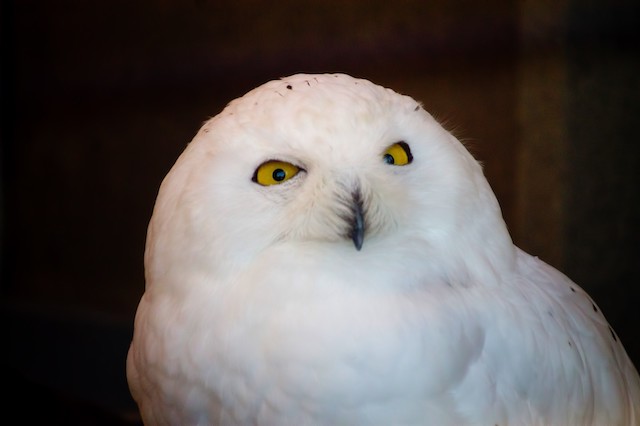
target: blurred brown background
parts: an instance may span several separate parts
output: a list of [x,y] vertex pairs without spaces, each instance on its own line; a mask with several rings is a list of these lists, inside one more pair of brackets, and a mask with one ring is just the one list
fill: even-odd
[[516,244],[562,270],[589,292],[607,315],[636,364],[640,365],[639,321],[640,157],[638,130],[640,107],[639,7],[637,1],[573,0],[411,1],[315,1],[112,0],[107,2],[3,0],[1,4],[2,91],[1,214],[3,320],[5,328],[5,374],[14,390],[8,406],[55,424],[135,424],[135,410],[126,388],[124,365],[135,309],[144,287],[142,258],[147,224],[161,180],[204,120],[220,111],[227,102],[266,81],[297,72],[346,72],[393,88],[417,98],[483,162]]

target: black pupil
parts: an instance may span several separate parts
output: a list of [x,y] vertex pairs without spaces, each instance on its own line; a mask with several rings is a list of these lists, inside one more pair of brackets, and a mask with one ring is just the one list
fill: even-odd
[[394,164],[395,162],[395,161],[394,157],[390,154],[389,155],[388,153],[384,155],[384,161],[388,164]]
[[284,170],[280,169],[277,169],[273,171],[272,176],[275,181],[280,181],[284,180],[286,176],[286,172]]

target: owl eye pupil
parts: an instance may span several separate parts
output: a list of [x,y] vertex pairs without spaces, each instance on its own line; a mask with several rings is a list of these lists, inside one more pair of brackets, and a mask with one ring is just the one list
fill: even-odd
[[282,169],[277,169],[273,171],[272,176],[274,180],[279,182],[284,180],[286,176],[286,172]]
[[385,162],[385,163],[390,164],[394,164],[395,162],[395,161],[394,157],[390,154],[386,153],[383,158]]

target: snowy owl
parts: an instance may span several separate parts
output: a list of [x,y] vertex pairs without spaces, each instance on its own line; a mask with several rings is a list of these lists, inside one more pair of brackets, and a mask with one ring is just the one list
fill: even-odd
[[614,331],[592,299],[564,274],[514,246],[491,188],[474,157],[415,100],[368,81],[341,74],[299,74],[266,83],[229,104],[221,113],[205,123],[162,182],[148,229],[145,257],[146,289],[138,307],[127,363],[128,384],[146,425],[640,425],[640,378]]

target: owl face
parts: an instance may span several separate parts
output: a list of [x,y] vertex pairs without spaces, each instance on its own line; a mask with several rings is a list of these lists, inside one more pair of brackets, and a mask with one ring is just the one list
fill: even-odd
[[[238,257],[249,259],[256,253],[282,243],[330,245],[364,253],[370,244],[379,245],[387,239],[396,240],[422,238],[435,245],[443,239],[468,231],[467,227],[481,224],[486,212],[478,214],[477,206],[493,196],[477,163],[460,143],[446,131],[413,99],[363,80],[337,75],[298,75],[267,83],[229,104],[223,112],[206,123],[178,161],[164,183],[158,201],[162,204],[163,193],[171,194],[174,216],[163,221],[179,221],[183,234],[202,242],[199,253],[215,253],[218,258],[238,253]],[[494,216],[497,204],[488,208]]]

